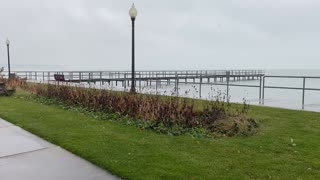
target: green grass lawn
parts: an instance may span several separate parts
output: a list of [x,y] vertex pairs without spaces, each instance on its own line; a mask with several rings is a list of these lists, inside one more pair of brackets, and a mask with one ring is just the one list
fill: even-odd
[[[126,126],[119,122],[98,120],[81,113],[63,109],[55,105],[45,105],[19,97],[0,97],[0,117],[9,121],[35,134],[76,154],[121,177],[128,179],[250,179],[320,179],[320,113],[288,110],[265,107],[251,107],[250,114],[259,122],[260,126],[257,134],[250,137],[238,137],[210,139],[206,138],[196,139],[188,135],[180,136],[172,136],[160,134],[150,131],[144,131],[134,126]],[[290,142],[293,137],[295,146]]]

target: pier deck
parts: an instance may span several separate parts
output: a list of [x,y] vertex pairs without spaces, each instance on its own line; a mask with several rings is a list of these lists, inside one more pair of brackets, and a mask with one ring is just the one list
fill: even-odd
[[[231,80],[237,81],[258,79],[265,75],[265,72],[261,70],[199,70],[197,71],[193,70],[191,71],[136,71],[135,76],[136,81],[143,81],[147,82],[158,81],[165,81],[169,83],[172,81],[179,81],[183,80],[186,82],[191,79],[195,82],[198,81],[202,81],[202,79],[207,79],[208,83],[210,80],[222,82],[224,81]],[[28,80],[36,80],[49,81],[56,80],[53,75],[63,75],[63,81],[77,83],[86,82],[90,83],[103,82],[111,83],[112,82],[120,82],[125,83],[131,81],[131,71],[61,71],[57,72],[53,71],[16,71],[15,74],[20,77],[25,78]]]

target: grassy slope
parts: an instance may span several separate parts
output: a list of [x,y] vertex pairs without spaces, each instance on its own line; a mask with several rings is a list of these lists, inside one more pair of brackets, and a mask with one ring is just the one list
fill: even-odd
[[[268,178],[293,179],[299,178],[308,179],[320,179],[320,113],[296,111],[262,107],[251,107],[251,114],[259,121],[261,126],[258,134],[251,137],[242,137],[211,139],[194,139],[188,136],[181,136],[177,137],[158,134],[148,131],[142,131],[135,127],[122,125],[116,122],[96,120],[83,114],[64,110],[57,106],[42,105],[19,98],[13,97],[0,97],[0,117],[5,119],[54,143],[122,177],[131,179],[180,178],[196,179],[229,178],[237,179],[252,178]],[[294,139],[295,146],[291,145],[290,138]]]

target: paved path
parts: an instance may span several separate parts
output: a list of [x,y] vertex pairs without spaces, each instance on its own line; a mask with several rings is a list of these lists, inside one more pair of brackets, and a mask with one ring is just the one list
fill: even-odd
[[0,179],[3,180],[94,180],[119,179],[104,170],[76,156],[65,150],[42,139],[20,128],[5,121],[0,118]]

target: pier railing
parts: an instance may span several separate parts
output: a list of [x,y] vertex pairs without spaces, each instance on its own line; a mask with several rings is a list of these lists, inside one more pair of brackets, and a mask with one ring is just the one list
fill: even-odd
[[[306,87],[306,84],[309,79],[320,79],[320,77],[312,76],[266,76],[264,70],[192,70],[190,71],[136,71],[136,80],[139,81],[138,85],[141,90],[141,81],[150,81],[149,83],[155,82],[156,89],[158,89],[159,83],[166,82],[169,84],[173,82],[177,96],[178,94],[179,84],[193,84],[199,86],[199,96],[201,99],[202,93],[202,85],[215,85],[226,86],[226,92],[228,98],[229,96],[229,87],[242,87],[257,88],[258,90],[257,94],[259,98],[259,104],[264,104],[265,98],[265,92],[269,89],[280,89],[301,91],[301,99],[302,109],[305,109],[305,96],[308,91],[320,91],[320,88],[310,88]],[[15,71],[16,76],[32,81],[43,82],[54,80],[54,74],[61,74],[65,75],[66,79],[70,80],[89,83],[106,81],[110,82],[114,81],[116,82],[120,81],[126,87],[128,87],[131,79],[131,71]],[[276,79],[296,79],[301,81],[301,87],[277,86],[271,86],[266,83],[266,79]],[[233,83],[242,80],[254,80],[258,82],[256,85],[252,85],[237,83]],[[193,81],[189,81],[189,79],[193,79]],[[3,75],[7,74],[5,71]],[[212,81],[209,79],[215,79]]]
[[[14,71],[15,75],[23,78],[27,78],[28,80],[43,81],[54,80],[54,74],[60,74],[64,75],[67,79],[74,80],[78,79],[79,80],[94,80],[98,81],[99,79],[103,80],[104,79],[114,79],[114,80],[122,78],[131,78],[131,71]],[[249,76],[264,75],[264,70],[189,70],[187,71],[136,71],[135,74],[136,78],[164,78],[173,77],[196,78],[210,76],[228,76],[226,75],[235,76]],[[3,75],[8,75],[5,71]]]

